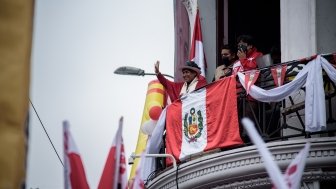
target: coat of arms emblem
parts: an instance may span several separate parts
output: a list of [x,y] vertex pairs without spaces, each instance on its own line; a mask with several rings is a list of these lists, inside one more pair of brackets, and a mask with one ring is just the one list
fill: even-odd
[[183,128],[184,134],[189,140],[188,142],[197,142],[197,138],[198,138],[202,135],[203,125],[203,119],[201,111],[199,110],[196,112],[195,108],[191,108],[189,112],[190,113],[185,113],[183,121],[184,130]]

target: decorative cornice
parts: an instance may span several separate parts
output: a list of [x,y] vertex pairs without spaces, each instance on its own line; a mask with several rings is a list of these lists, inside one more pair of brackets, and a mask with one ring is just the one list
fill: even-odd
[[[249,180],[245,180],[229,184],[219,185],[212,187],[214,189],[230,189],[235,188],[244,189],[248,189],[264,187],[271,188],[272,184],[269,178],[256,178],[258,179]],[[322,172],[312,171],[310,172],[305,172],[302,177],[302,181],[306,183],[310,183],[318,180],[321,181],[326,181],[326,180],[330,181],[334,181],[336,178],[336,172],[332,172],[328,173]]]
[[[263,178],[268,178],[261,158],[256,150],[255,146],[247,146],[249,147],[244,147],[208,155],[190,161],[182,164],[178,169],[178,182],[179,188],[208,188],[218,186],[216,185],[228,186],[236,182],[248,181],[249,182]],[[280,142],[267,143],[268,147],[272,153],[274,161],[278,164],[281,169],[284,170],[302,148],[307,141],[311,141],[311,147],[306,165],[306,170],[314,170],[318,168],[329,167],[336,167],[336,137],[327,137],[325,138],[304,139]],[[176,170],[171,169],[162,173],[147,184],[147,188],[170,188],[176,186]],[[263,181],[258,184],[268,184]],[[320,178],[315,176],[318,181]],[[253,182],[253,188],[256,183]],[[324,172],[320,172],[321,176]]]

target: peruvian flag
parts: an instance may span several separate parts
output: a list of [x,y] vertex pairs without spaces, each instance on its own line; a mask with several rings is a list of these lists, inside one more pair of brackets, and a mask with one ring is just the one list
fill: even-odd
[[89,186],[87,181],[86,178],[85,172],[79,152],[75,143],[71,135],[69,128],[69,124],[67,121],[63,121],[63,130],[64,152],[64,188],[67,189],[89,189]]
[[192,45],[190,51],[190,60],[193,60],[201,69],[201,75],[205,77],[206,63],[204,55],[204,51],[203,47],[202,36],[201,25],[199,15],[199,11],[197,8],[197,11],[195,21],[193,34],[192,41]]
[[[214,149],[219,148],[235,146],[235,145],[244,144],[240,137],[239,131],[237,109],[236,81],[235,77],[231,76],[208,85],[207,86],[188,94],[167,107],[166,124],[166,152],[173,155],[177,161],[181,160],[189,155]],[[171,164],[171,160],[167,160],[167,164]]]
[[254,84],[258,78],[260,71],[258,70],[253,70],[245,72],[245,86],[247,95],[249,94],[250,88],[253,84],[254,86]]
[[273,67],[271,69],[272,76],[274,80],[275,86],[279,87],[279,86],[283,85],[285,76],[286,75],[287,65],[281,65]]
[[98,187],[98,189],[126,189],[127,187],[127,179],[126,164],[124,146],[122,137],[122,133],[123,117],[121,117],[119,121],[119,127],[116,134],[109,152],[108,156]]

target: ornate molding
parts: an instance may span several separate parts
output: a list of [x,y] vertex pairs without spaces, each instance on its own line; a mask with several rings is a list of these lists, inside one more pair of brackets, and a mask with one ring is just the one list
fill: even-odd
[[[244,184],[238,188],[251,188],[259,186],[269,185],[269,181],[261,180],[269,178],[264,167],[263,162],[256,149],[254,146],[249,146],[226,151],[225,151],[203,156],[199,158],[189,161],[180,165],[178,169],[178,182],[179,188],[210,188],[219,186],[228,187],[237,182]],[[303,139],[281,142],[275,142],[267,144],[273,155],[273,158],[283,171],[302,148],[306,141],[311,141],[311,147],[307,161],[306,167],[305,171],[316,170],[317,168],[332,167],[336,167],[336,137],[328,137],[324,138]],[[147,183],[147,188],[169,188],[176,187],[176,170],[169,169],[169,170],[163,172],[155,178]],[[328,175],[330,172],[317,172],[319,173],[310,174],[310,178],[314,180],[322,180],[324,174],[335,177],[335,173]],[[303,180],[308,179],[309,174],[305,175]]]

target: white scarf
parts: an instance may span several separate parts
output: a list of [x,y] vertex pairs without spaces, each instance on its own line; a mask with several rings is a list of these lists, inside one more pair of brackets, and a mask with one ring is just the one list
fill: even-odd
[[188,87],[187,82],[184,82],[183,86],[180,92],[180,96],[184,95],[185,94],[189,93],[195,90],[196,88],[196,86],[198,82],[198,78],[197,76],[192,80]]

